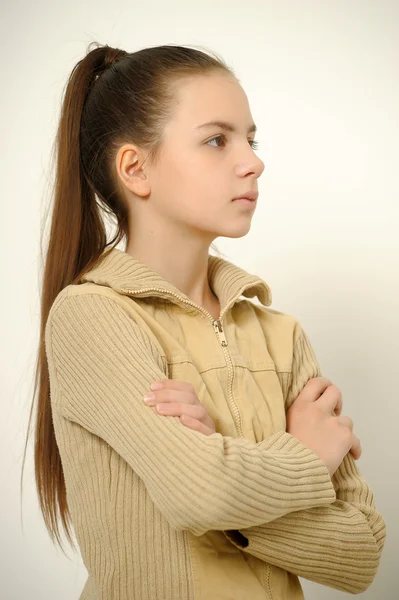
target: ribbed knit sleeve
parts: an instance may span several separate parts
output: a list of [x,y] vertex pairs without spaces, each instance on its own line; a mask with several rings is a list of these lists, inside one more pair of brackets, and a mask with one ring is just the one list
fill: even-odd
[[288,381],[288,388],[286,391],[285,405],[287,410],[298,396],[308,381],[312,378],[323,376],[314,351],[307,334],[300,324],[297,322],[296,331],[297,338],[295,342],[290,375]]
[[153,340],[135,321],[125,307],[124,300],[114,299],[97,292],[61,294],[53,305],[47,322],[45,340],[49,369],[52,402],[66,419],[73,421],[103,439],[120,455],[142,480],[152,500],[173,528],[190,530],[194,535],[201,535],[208,530],[238,529],[269,522],[293,511],[331,504],[337,497],[326,466],[317,455],[288,433],[281,431],[257,444],[246,440],[224,436],[217,432],[208,436],[184,426],[177,417],[160,415],[141,401],[153,381],[167,378],[167,369]]
[[[376,510],[373,494],[361,475],[352,454],[348,453],[332,478],[336,494],[336,501],[328,506],[319,506],[285,515],[271,522],[245,529],[226,531],[225,534],[232,543],[246,552],[297,575],[330,587],[356,594],[364,591],[371,585],[377,572],[386,534],[386,526],[382,517]],[[287,394],[287,405],[290,406],[310,378],[321,376],[321,371],[308,337],[302,328],[295,346],[291,373]]]

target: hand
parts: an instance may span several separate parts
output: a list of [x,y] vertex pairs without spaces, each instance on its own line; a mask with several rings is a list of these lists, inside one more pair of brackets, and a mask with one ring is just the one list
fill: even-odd
[[174,416],[178,416],[183,425],[207,435],[215,433],[215,424],[205,409],[201,404],[196,394],[192,384],[183,381],[179,381],[171,379],[164,379],[152,383],[160,384],[161,388],[152,391],[154,398],[145,404],[151,406],[155,406],[156,411],[160,414]]
[[287,432],[297,438],[306,446],[317,454],[326,465],[331,477],[341,463],[345,455],[350,451],[355,459],[360,458],[362,452],[359,438],[353,434],[353,422],[351,418],[346,416],[341,416],[342,406],[342,395],[340,390],[327,379],[323,377],[317,377],[309,380],[287,412]]

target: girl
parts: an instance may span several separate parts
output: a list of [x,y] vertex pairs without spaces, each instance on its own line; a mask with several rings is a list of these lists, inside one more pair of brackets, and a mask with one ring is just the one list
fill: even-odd
[[[256,153],[255,130],[247,98],[232,69],[218,57],[193,48],[165,45],[130,53],[106,46],[94,48],[74,67],[66,88],[57,137],[57,165],[53,215],[43,283],[41,340],[36,375],[39,382],[35,446],[36,484],[48,533],[60,543],[59,517],[70,542],[72,524],[89,575],[79,600],[303,600],[299,576],[355,594],[369,587],[376,575],[385,538],[385,522],[374,506],[373,494],[355,466],[362,450],[351,419],[342,415],[341,391],[323,377],[305,330],[294,317],[270,308],[272,291],[264,280],[209,252],[210,243],[219,236],[241,237],[247,234],[256,209],[257,181],[265,166]],[[118,233],[108,242],[104,216],[115,217]],[[124,239],[125,251],[115,248]],[[261,305],[248,300],[256,295]]]

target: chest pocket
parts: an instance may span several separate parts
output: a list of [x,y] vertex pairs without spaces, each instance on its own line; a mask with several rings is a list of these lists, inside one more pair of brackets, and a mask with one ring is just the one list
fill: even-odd
[[224,363],[201,371],[201,373],[188,356],[180,356],[168,361],[168,378],[191,383],[199,400],[215,423],[216,431],[227,436],[240,437],[240,429],[245,438],[255,443],[260,442],[277,431],[285,429],[286,425],[283,394],[280,382],[273,363],[268,362],[248,364],[237,356],[230,356]]
[[225,333],[228,343],[228,358],[231,363],[232,372],[230,386],[230,393],[241,415],[243,433],[246,438],[255,443],[260,442],[271,435],[286,428],[286,421],[284,401],[284,395],[274,359],[269,351],[267,335],[279,335],[279,331],[272,327],[269,334],[264,332],[269,328],[262,326],[255,308],[251,303],[244,301],[235,305],[226,318]]
[[233,368],[234,372],[232,387],[232,396],[241,416],[244,437],[257,444],[277,432],[286,428],[286,422],[283,392],[274,365],[264,365],[253,368],[236,363]]
[[[173,346],[168,344],[169,353],[167,358],[169,378],[190,382],[193,386],[199,399],[215,423],[216,431],[232,437],[243,436],[256,444],[278,431],[285,430],[286,423],[283,391],[273,358],[269,352],[265,327],[261,325],[258,314],[250,303],[244,301],[236,304],[225,315],[223,321],[223,330],[220,334],[201,320],[186,322],[184,318],[179,321],[180,333],[179,344],[175,338]],[[273,328],[269,335],[279,335]],[[225,338],[227,345],[222,344]]]

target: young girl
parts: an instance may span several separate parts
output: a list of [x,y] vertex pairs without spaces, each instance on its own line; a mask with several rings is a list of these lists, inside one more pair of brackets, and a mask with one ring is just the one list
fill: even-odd
[[[130,53],[106,46],[94,48],[74,67],[66,88],[57,138],[57,165],[53,216],[43,282],[41,343],[36,374],[39,381],[35,446],[36,483],[48,533],[60,543],[59,518],[72,545],[71,524],[89,575],[79,600],[303,600],[299,576],[355,594],[368,588],[376,575],[385,538],[385,522],[374,506],[373,494],[354,463],[362,452],[350,418],[343,416],[341,391],[322,375],[306,332],[294,317],[270,308],[272,291],[264,280],[208,251],[217,236],[238,238],[247,234],[256,210],[257,182],[265,166],[255,152],[255,130],[247,98],[232,69],[217,57],[193,48],[165,45]],[[118,233],[108,242],[104,216],[114,216]],[[124,239],[124,252],[115,246]]]

